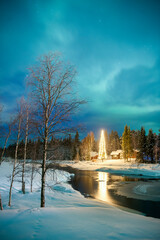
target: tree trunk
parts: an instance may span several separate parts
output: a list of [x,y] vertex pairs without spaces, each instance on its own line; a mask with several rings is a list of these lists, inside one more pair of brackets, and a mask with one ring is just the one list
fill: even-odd
[[19,144],[20,132],[21,124],[22,116],[19,116],[18,132],[17,139],[16,147],[15,152],[15,157],[14,162],[12,175],[11,180],[11,182],[9,194],[9,199],[8,206],[11,206],[11,200],[12,188],[14,180],[16,166],[17,160],[18,148]]
[[12,175],[10,188],[9,195],[9,201],[8,206],[11,206],[11,198],[13,183],[15,174],[16,162],[15,160],[14,163]]
[[[33,190],[33,182],[34,174],[35,166],[34,168],[34,163],[32,162],[32,166],[31,179],[31,193]],[[32,158],[32,161],[37,159],[36,157],[37,143],[35,143],[34,150]]]
[[3,157],[5,152],[7,143],[10,135],[11,133],[11,126],[9,126],[9,131],[5,141],[4,147],[1,155],[0,164],[0,166],[3,160]]
[[22,191],[24,195],[25,193],[25,184],[24,177],[25,169],[26,155],[27,148],[28,134],[28,130],[29,116],[28,108],[27,107],[27,112],[26,127],[25,139],[24,152],[24,159],[23,163],[22,176]]
[[45,179],[46,167],[47,151],[47,140],[45,136],[44,147],[44,153],[43,157],[42,170],[42,177],[41,192],[41,207],[45,207]]
[[[48,135],[48,120],[47,120],[46,121],[45,124],[45,132],[44,147],[43,159],[42,168],[42,177],[41,192],[41,207],[45,207],[45,180],[46,168],[47,152]],[[47,117],[46,115],[46,119],[48,118]],[[47,112],[46,114],[47,115]]]

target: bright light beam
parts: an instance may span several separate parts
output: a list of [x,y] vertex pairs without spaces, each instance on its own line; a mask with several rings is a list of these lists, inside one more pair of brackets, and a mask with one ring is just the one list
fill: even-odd
[[104,136],[104,132],[102,129],[101,134],[99,146],[99,154],[98,159],[103,160],[107,158],[106,149],[106,145]]

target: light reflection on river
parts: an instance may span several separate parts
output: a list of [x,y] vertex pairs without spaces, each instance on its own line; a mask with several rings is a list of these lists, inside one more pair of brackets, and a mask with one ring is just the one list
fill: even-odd
[[100,172],[98,172],[98,181],[99,179],[98,183],[99,182],[98,186],[98,190],[95,197],[100,200],[104,201],[111,202],[111,200],[108,192],[107,189],[108,173]]
[[92,197],[99,200],[106,202],[113,205],[119,205],[119,206],[128,208],[141,212],[147,216],[155,217],[160,218],[160,202],[156,202],[148,200],[142,200],[133,198],[129,198],[124,196],[117,195],[114,189],[112,188],[113,184],[127,184],[128,180],[130,182],[146,181],[151,183],[153,179],[151,180],[143,178],[133,177],[121,176],[110,174],[111,173],[102,172],[79,170],[72,169],[71,172],[75,174],[73,178],[71,179],[71,183],[72,187],[80,192],[86,197]]

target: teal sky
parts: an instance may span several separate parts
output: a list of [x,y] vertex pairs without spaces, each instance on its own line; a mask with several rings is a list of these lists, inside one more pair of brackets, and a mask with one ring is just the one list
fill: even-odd
[[50,51],[59,51],[63,53],[64,58],[72,63],[76,66],[78,73],[77,79],[78,83],[79,94],[88,100],[88,104],[83,109],[74,119],[79,123],[84,123],[87,128],[87,132],[91,130],[95,132],[102,128],[117,130],[121,134],[125,124],[131,125],[131,129],[138,129],[143,125],[147,130],[150,128],[157,132],[160,127],[160,1],[156,0],[105,0],[86,1],[80,0],[56,0],[49,1],[35,0],[13,1],[5,0],[1,1],[0,12],[1,35],[0,42],[0,79],[1,85],[0,94],[1,102],[4,106],[4,120],[8,119],[9,114],[13,112],[16,103],[16,99],[25,93],[25,86],[24,81],[27,71],[27,67],[34,63],[35,59],[39,56]]

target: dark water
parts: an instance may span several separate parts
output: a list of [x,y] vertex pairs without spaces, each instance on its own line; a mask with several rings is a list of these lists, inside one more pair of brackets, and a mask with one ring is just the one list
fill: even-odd
[[92,171],[88,171],[71,169],[66,169],[70,172],[75,174],[72,178],[70,182],[70,183],[75,190],[77,190],[86,197],[89,197],[104,201],[105,202],[123,207],[137,211],[144,215],[153,217],[158,218],[160,218],[160,202],[153,201],[147,200],[141,200],[117,195],[115,190],[111,189],[109,189],[109,185],[111,185],[116,182],[120,183],[121,182],[126,183],[129,181],[145,181],[149,182],[153,181],[153,179],[149,179],[133,177],[121,176],[115,175],[108,173]]

